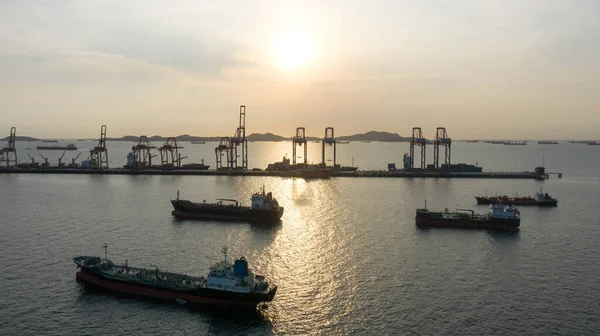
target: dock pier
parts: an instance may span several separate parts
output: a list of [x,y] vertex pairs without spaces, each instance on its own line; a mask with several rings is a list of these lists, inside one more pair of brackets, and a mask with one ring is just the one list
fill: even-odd
[[[76,174],[99,175],[153,175],[198,176],[265,176],[284,177],[285,172],[279,171],[255,170],[244,170],[240,169],[234,170],[202,170],[180,169],[133,169],[119,168],[97,169],[75,168],[14,168],[0,168],[0,174]],[[477,178],[500,179],[527,179],[544,180],[548,178],[548,173],[540,174],[537,172],[441,172],[419,171],[404,171],[400,170],[392,171],[377,170],[367,171],[363,171],[359,170],[351,172],[338,171],[332,170],[329,177],[368,178]]]

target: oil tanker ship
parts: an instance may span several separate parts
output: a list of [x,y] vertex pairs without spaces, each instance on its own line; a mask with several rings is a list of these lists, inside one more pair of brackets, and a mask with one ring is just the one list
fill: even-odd
[[558,201],[556,198],[552,198],[548,193],[544,193],[540,187],[540,191],[536,193],[535,198],[530,196],[522,197],[509,197],[504,195],[502,196],[486,197],[488,196],[476,196],[477,204],[496,204],[519,205],[526,205],[549,206],[557,206]]
[[233,199],[217,199],[217,203],[207,203],[204,200],[202,203],[179,199],[179,190],[177,195],[177,199],[171,201],[173,208],[172,215],[180,219],[220,220],[231,221],[246,221],[255,223],[268,224],[277,223],[281,218],[284,211],[284,207],[280,206],[275,198],[273,197],[271,192],[265,193],[264,186],[262,192],[256,193],[251,196],[251,206],[241,206],[238,201]]
[[95,256],[78,256],[72,259],[80,270],[75,274],[77,280],[100,287],[107,290],[147,297],[175,301],[181,304],[208,304],[228,306],[255,306],[263,302],[268,302],[273,300],[278,287],[270,285],[263,276],[253,273],[244,257],[236,259],[232,265],[227,258],[227,247],[222,248],[225,259],[211,266],[207,277],[182,274],[162,271],[157,268],[153,269],[138,268],[130,266],[126,261],[124,265],[118,265],[107,259],[107,247],[105,243],[105,259]]
[[461,228],[484,229],[511,230],[517,230],[520,225],[520,217],[518,209],[512,206],[506,206],[499,204],[491,204],[488,213],[484,215],[479,214],[475,214],[473,210],[467,209],[459,209],[455,212],[449,212],[447,208],[442,212],[436,212],[430,211],[426,208],[416,210],[416,225],[420,227],[438,227]]

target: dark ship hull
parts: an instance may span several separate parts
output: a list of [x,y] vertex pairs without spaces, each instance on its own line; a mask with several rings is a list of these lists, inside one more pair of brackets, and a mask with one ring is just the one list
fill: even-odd
[[523,205],[546,206],[557,206],[558,200],[554,199],[551,199],[539,201],[530,197],[522,198],[495,197],[476,197],[477,204],[484,205],[494,204],[517,205]]
[[197,170],[207,170],[211,167],[208,165],[206,165],[202,163],[198,164],[199,163],[190,163],[188,164],[184,164],[178,169]]
[[216,220],[223,221],[243,221],[257,223],[276,223],[280,221],[284,211],[284,207],[278,207],[274,209],[253,209],[249,207],[230,205],[225,205],[201,203],[196,203],[186,200],[172,200],[171,202],[174,208],[172,215],[180,219]]
[[242,293],[216,290],[207,288],[201,288],[193,290],[182,291],[159,287],[155,287],[148,285],[115,280],[106,278],[100,273],[83,269],[76,273],[76,279],[83,282],[97,286],[106,290],[145,297],[172,301],[176,301],[180,303],[199,304],[208,304],[230,306],[255,306],[263,302],[267,302],[272,301],[277,291],[277,287],[272,288],[267,294],[257,293]]
[[329,178],[331,170],[329,169],[298,169],[296,170],[285,170],[280,172],[280,176],[285,177],[295,177],[307,179],[316,178],[314,179],[321,178]]
[[520,218],[490,218],[486,216],[476,215],[469,213],[455,213],[431,212],[426,209],[418,209],[416,215],[416,225],[420,227],[440,227],[455,228],[478,229],[505,230],[518,230],[520,223]]
[[59,146],[37,146],[36,149],[39,150],[77,150],[77,147]]

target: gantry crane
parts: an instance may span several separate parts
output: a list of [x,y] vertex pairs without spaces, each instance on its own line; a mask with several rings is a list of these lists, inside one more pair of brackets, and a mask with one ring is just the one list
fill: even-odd
[[90,152],[90,167],[93,169],[108,169],[108,161],[106,143],[106,125],[101,125],[101,135],[98,143]]
[[163,168],[167,168],[180,167],[181,165],[181,161],[187,157],[183,157],[179,154],[178,149],[183,148],[183,147],[179,145],[174,137],[169,137],[165,142],[162,147],[158,148],[161,156],[161,164]]
[[325,167],[327,166],[326,161],[326,146],[332,146],[333,148],[333,167],[336,167],[336,141],[334,135],[334,128],[332,127],[327,127],[325,130],[325,135],[323,139],[322,140],[322,161],[321,165]]
[[0,149],[0,166],[4,162],[6,165],[6,167],[16,167],[18,164],[17,158],[16,143],[16,127],[11,127],[10,134],[8,141],[5,145],[4,148]]
[[444,165],[447,169],[449,167],[451,160],[451,139],[448,135],[444,127],[437,127],[435,139],[433,143],[434,147],[434,167],[439,169],[439,159],[440,159],[439,155],[440,145],[444,147]]
[[240,105],[239,125],[234,135],[230,140],[230,144],[232,148],[233,152],[233,157],[229,168],[246,169],[248,168],[248,155],[246,135],[245,128],[245,115],[246,117],[245,109],[245,105]]
[[151,154],[151,149],[156,148],[149,141],[146,135],[141,135],[136,145],[132,146],[133,159],[132,166],[133,169],[149,169],[152,165],[152,158],[156,156]]
[[305,133],[305,128],[303,127],[298,127],[296,130],[296,134],[293,138],[292,140],[293,148],[293,154],[292,163],[293,167],[297,167],[297,153],[296,155],[297,146],[304,147],[304,153],[302,166],[306,168],[307,162],[307,143]]
[[[235,133],[234,133],[233,137],[222,137],[219,144],[215,149],[216,163],[216,167],[218,170],[229,169],[248,169],[248,151],[247,144],[245,123],[246,109],[246,105],[241,105],[240,108],[239,119],[239,123]],[[225,166],[223,162],[223,157],[226,157]]]
[[420,169],[426,169],[426,146],[427,140],[423,136],[422,131],[420,127],[413,127],[412,132],[412,137],[410,143],[410,164],[411,162],[410,168],[413,169],[415,168],[414,163],[415,158],[414,155],[414,146],[416,145],[421,148],[420,152]]

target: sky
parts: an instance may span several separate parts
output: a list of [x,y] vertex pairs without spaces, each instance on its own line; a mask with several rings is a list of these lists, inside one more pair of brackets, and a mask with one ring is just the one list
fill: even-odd
[[128,135],[180,135],[221,136],[232,135],[237,127],[239,106],[246,105],[247,134],[268,132],[291,137],[298,126],[306,127],[307,135],[321,136],[327,126],[335,127],[336,136],[379,130],[409,136],[413,127],[421,127],[426,137],[434,137],[436,127],[445,127],[453,139],[600,139],[600,5],[598,0],[517,0],[485,1],[475,0],[367,1],[359,0],[298,1],[70,0],[40,1],[0,0],[0,138],[15,125],[18,135],[61,138],[98,137],[100,125],[107,124],[109,137]]

